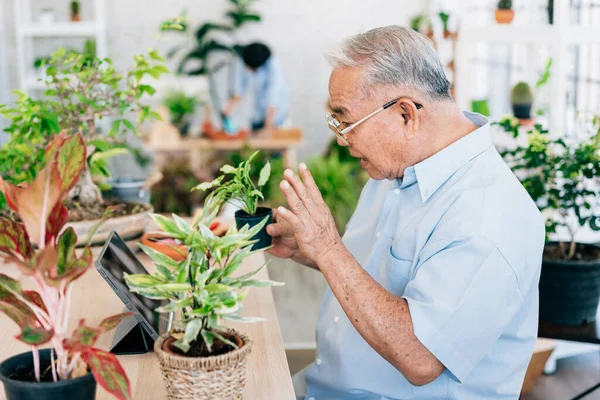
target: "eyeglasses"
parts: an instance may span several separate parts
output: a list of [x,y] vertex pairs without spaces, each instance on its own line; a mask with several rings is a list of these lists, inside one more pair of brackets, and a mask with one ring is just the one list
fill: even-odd
[[[325,117],[329,127],[336,135],[338,137],[339,137],[347,146],[348,142],[346,138],[346,134],[356,128],[356,127],[370,118],[385,110],[398,102],[402,98],[398,98],[385,104],[381,107],[365,117],[345,128],[341,128],[341,123],[336,119],[335,115],[330,113],[326,113]],[[421,109],[422,105],[418,103],[414,103],[417,109]]]

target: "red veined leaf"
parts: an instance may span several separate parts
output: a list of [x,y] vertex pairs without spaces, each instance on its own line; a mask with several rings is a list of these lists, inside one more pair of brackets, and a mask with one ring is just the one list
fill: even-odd
[[75,250],[77,241],[77,237],[72,227],[68,227],[58,239],[57,244],[58,260],[55,275],[60,276],[64,274],[70,270],[77,260]]
[[44,249],[37,253],[35,257],[30,261],[36,270],[47,271],[55,268],[57,263],[58,255],[55,247],[51,246],[46,246]]
[[119,314],[109,317],[106,318],[100,323],[99,328],[104,331],[108,331],[113,329],[116,328],[123,319],[132,315],[134,314],[131,312],[127,312]]
[[33,253],[33,247],[30,242],[24,225],[8,218],[0,217],[0,251],[11,255],[18,254],[25,260],[29,259]]
[[[17,212],[25,227],[31,241],[37,244],[40,240],[40,235],[42,228],[46,226],[49,214],[53,210],[61,195],[59,177],[57,171],[50,165],[46,165],[46,167],[39,173],[31,184],[17,190],[16,195],[16,202]],[[45,236],[41,240],[45,240]]]
[[33,290],[22,291],[24,297],[39,307],[47,313],[48,312],[46,307],[39,293]]
[[46,146],[45,152],[45,156],[46,160],[52,160],[56,157],[56,153],[63,144],[68,136],[66,131],[62,131],[57,135],[55,135],[51,142]]
[[67,271],[60,275],[58,275],[55,273],[51,273],[47,278],[55,284],[60,284],[60,281],[67,280],[67,282],[71,282],[77,279],[83,275],[92,265],[93,261],[93,257],[91,249],[89,246],[86,246],[81,257],[72,264]]
[[17,204],[17,193],[19,189],[18,187],[11,184],[5,181],[0,176],[0,189],[4,194],[9,208],[16,212],[18,211],[16,204]]
[[14,279],[7,275],[0,273],[0,299],[4,292],[12,294],[12,292],[21,293],[22,290],[20,282]]
[[82,353],[82,358],[88,365],[97,382],[109,393],[119,400],[127,400],[131,399],[131,391],[129,381],[126,374],[115,355],[111,353],[95,348],[90,348]]
[[52,142],[46,150],[47,160],[58,173],[61,195],[66,193],[75,186],[86,164],[86,146],[81,134],[76,134],[67,137],[63,131],[56,140],[56,143]]
[[27,326],[35,326],[37,322],[37,318],[33,312],[29,307],[15,297],[15,296],[4,298],[5,299],[0,300],[0,311],[2,312],[16,323],[19,327],[23,328]]
[[41,345],[51,340],[54,334],[53,330],[49,331],[41,327],[36,327],[24,326],[20,335],[16,336],[17,339],[27,344],[32,345]]
[[80,324],[75,330],[71,338],[65,340],[65,346],[76,351],[82,351],[76,349],[81,349],[84,347],[93,346],[96,342],[98,338],[103,332],[103,330],[99,328],[95,328],[82,325],[83,319]]
[[55,238],[56,238],[66,223],[68,216],[68,210],[63,204],[59,202],[50,213],[46,227],[46,243],[50,242]]

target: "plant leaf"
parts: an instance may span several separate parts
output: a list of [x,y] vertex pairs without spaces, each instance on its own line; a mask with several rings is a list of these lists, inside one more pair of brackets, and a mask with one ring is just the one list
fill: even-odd
[[50,213],[47,223],[46,228],[46,243],[48,243],[56,237],[58,236],[67,221],[68,215],[68,210],[63,204],[59,202]]
[[201,331],[201,335],[203,340],[206,345],[209,352],[212,352],[213,338],[214,338],[213,334],[214,333],[206,329]]
[[41,327],[36,327],[24,326],[21,333],[15,338],[29,345],[41,345],[46,343],[50,341],[54,335],[54,331],[52,330],[49,331]]
[[210,284],[205,286],[204,288],[208,293],[213,294],[218,294],[231,292],[235,289],[230,287],[229,286],[217,283],[212,283]]
[[122,400],[127,400],[131,399],[131,393],[130,384],[126,374],[115,355],[99,349],[91,348],[82,353],[82,358],[88,365],[95,379],[103,388],[117,399]]
[[17,254],[23,257],[25,260],[30,258],[33,254],[33,247],[30,242],[24,225],[7,218],[0,217],[0,252],[4,252],[10,254]]
[[47,151],[48,161],[57,171],[60,183],[60,190],[63,194],[69,191],[77,183],[86,163],[86,146],[81,134],[72,135],[67,137],[64,133],[56,138],[49,146]]
[[230,165],[226,164],[221,167],[220,171],[224,173],[225,174],[235,174],[237,171],[238,170],[234,167]]
[[225,338],[220,334],[218,332],[212,331],[213,336],[225,343],[231,346],[235,349],[237,349],[238,348],[237,344],[236,344]]
[[131,312],[126,312],[124,313],[119,314],[109,317],[108,317],[101,321],[100,325],[99,323],[99,328],[103,330],[104,331],[108,331],[113,329],[117,327],[122,320],[134,314]]
[[175,261],[170,257],[166,255],[140,243],[139,246],[152,260],[155,264],[163,266],[167,268],[172,271],[178,271],[180,267],[180,262]]
[[261,187],[265,185],[268,181],[271,173],[271,166],[269,162],[267,160],[267,162],[261,170],[259,175],[258,186]]
[[197,340],[199,334],[202,327],[203,321],[202,319],[197,318],[193,319],[186,324],[184,337],[174,343],[176,346],[186,353],[189,351],[190,346],[191,342]]
[[266,320],[264,318],[256,317],[244,317],[236,315],[225,315],[224,318],[235,321],[240,322],[247,323],[251,323],[262,322]]

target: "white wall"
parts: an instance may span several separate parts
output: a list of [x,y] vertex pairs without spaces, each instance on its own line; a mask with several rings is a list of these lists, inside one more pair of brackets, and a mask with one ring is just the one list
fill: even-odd
[[[330,70],[324,58],[325,51],[345,37],[378,26],[393,24],[406,25],[411,16],[421,11],[424,5],[407,0],[305,0],[301,1],[283,0],[259,0],[255,7],[263,17],[263,23],[245,26],[240,37],[242,42],[260,40],[268,43],[279,57],[286,71],[292,90],[291,116],[293,123],[304,130],[307,144],[300,154],[302,158],[318,153],[332,136],[325,124],[323,116]],[[223,0],[106,0],[109,56],[113,58],[118,66],[125,67],[130,64],[132,54],[154,45],[155,41],[153,36],[159,23],[169,17],[178,15],[181,10],[187,9],[195,27],[206,20],[219,20],[230,2]],[[17,85],[14,39],[13,0],[1,0],[6,6],[3,24],[7,38],[6,59],[8,63],[8,87],[13,90]],[[63,0],[31,0],[35,11],[45,7],[54,7],[59,19],[68,19],[68,2]],[[48,50],[48,46],[57,46],[62,43],[57,39],[51,42],[47,39],[37,45],[36,54]],[[82,12],[84,19],[91,15],[91,10],[86,10],[86,2],[82,2]],[[170,48],[175,42],[171,41],[160,45],[164,49]]]

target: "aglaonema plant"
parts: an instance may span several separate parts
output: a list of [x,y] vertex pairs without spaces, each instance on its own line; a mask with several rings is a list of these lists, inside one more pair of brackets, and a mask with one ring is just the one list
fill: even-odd
[[258,153],[256,150],[246,161],[242,161],[237,168],[227,164],[223,166],[220,170],[223,174],[211,182],[204,182],[195,187],[195,190],[199,190],[206,191],[213,188],[211,193],[207,196],[207,201],[222,205],[230,200],[235,199],[241,203],[241,207],[248,215],[255,215],[257,211],[259,200],[264,200],[264,196],[260,189],[268,182],[271,171],[271,166],[268,160],[262,168],[256,186],[251,177],[251,162]]
[[31,183],[15,186],[0,178],[0,185],[10,208],[19,215],[20,222],[0,216],[0,257],[8,263],[15,264],[19,269],[33,284],[36,290],[24,290],[20,282],[5,274],[0,274],[0,310],[20,326],[22,332],[15,338],[32,346],[35,379],[40,382],[40,363],[38,347],[49,342],[53,345],[51,371],[54,382],[75,378],[76,370],[90,370],[99,384],[118,399],[130,399],[131,395],[128,378],[118,360],[113,354],[94,347],[99,335],[116,327],[129,313],[122,313],[105,319],[97,326],[89,326],[82,318],[70,336],[67,332],[70,314],[71,295],[74,282],[92,266],[93,260],[91,248],[87,245],[79,257],[75,250],[77,237],[72,228],[63,229],[67,219],[67,210],[61,201],[77,182],[86,164],[86,148],[82,134],[70,135],[62,132],[52,140],[45,150],[46,164]]
[[224,337],[221,333],[224,329],[221,324],[222,318],[251,323],[262,319],[239,316],[242,309],[242,302],[247,293],[247,288],[280,285],[280,283],[268,280],[257,280],[253,278],[266,264],[251,272],[240,276],[234,276],[235,272],[240,268],[244,259],[253,253],[249,247],[255,242],[251,238],[265,225],[266,219],[260,224],[252,228],[245,226],[236,232],[232,226],[223,237],[215,236],[209,228],[217,213],[218,206],[213,198],[207,202],[203,214],[192,224],[173,214],[173,220],[160,215],[152,215],[153,219],[162,230],[161,234],[177,239],[185,243],[188,250],[188,258],[178,262],[150,248],[142,246],[142,250],[152,259],[156,267],[156,272],[152,275],[126,275],[125,279],[131,290],[149,298],[169,301],[168,305],[158,308],[158,312],[177,312],[182,317],[174,326],[181,331],[172,331],[171,336],[177,339],[173,345],[185,353],[189,351],[191,344],[196,341],[203,342],[210,353],[216,339],[237,349],[236,344]]

